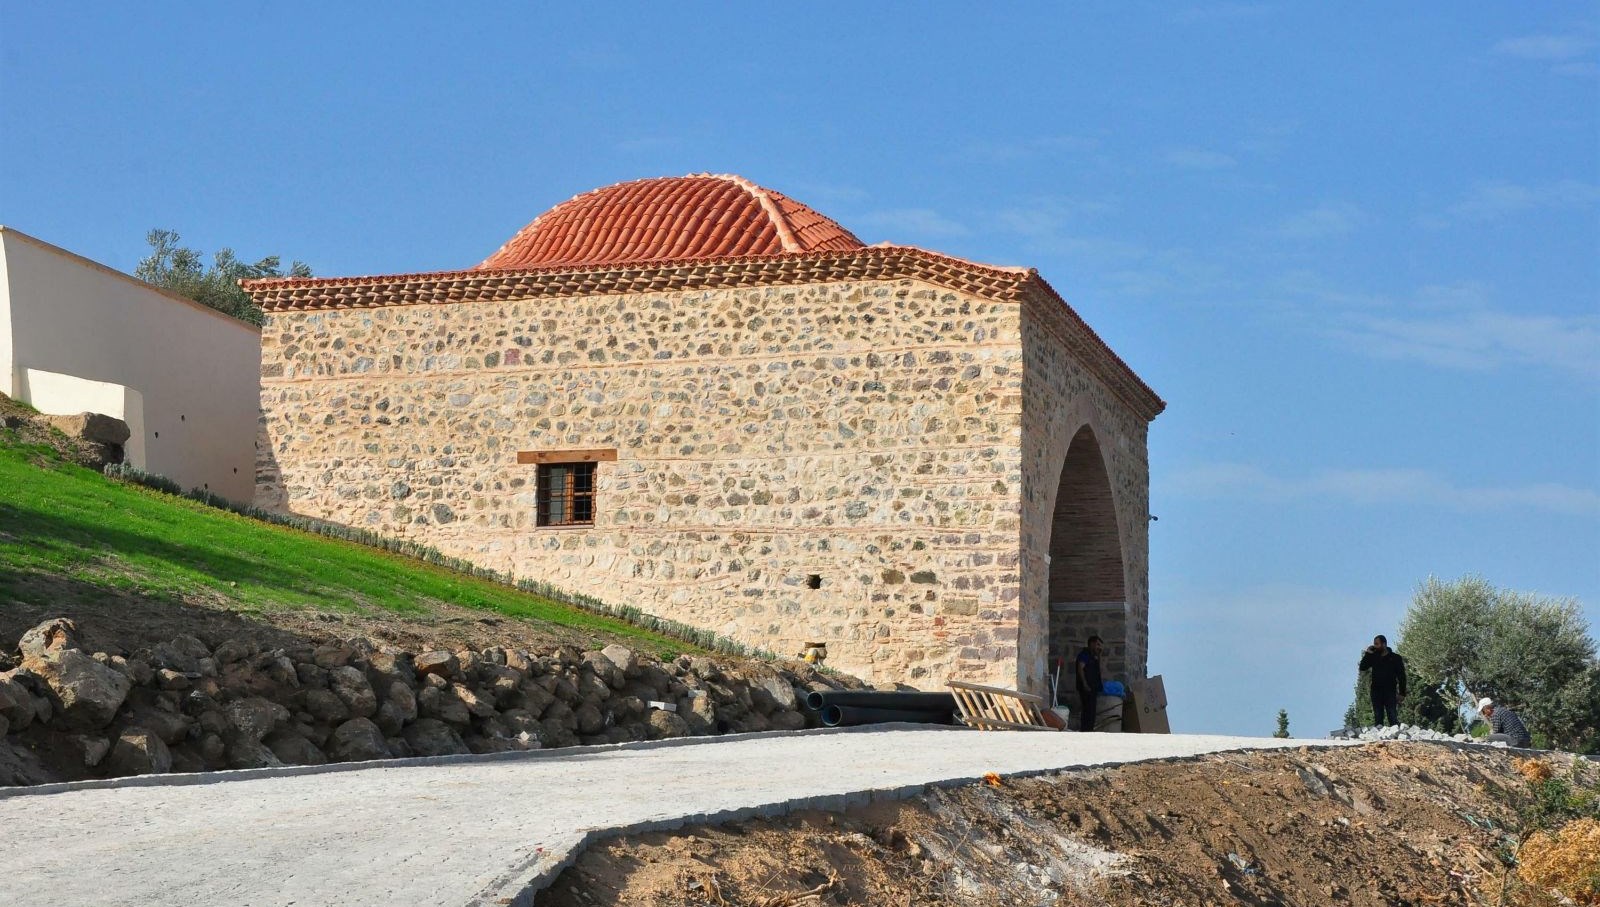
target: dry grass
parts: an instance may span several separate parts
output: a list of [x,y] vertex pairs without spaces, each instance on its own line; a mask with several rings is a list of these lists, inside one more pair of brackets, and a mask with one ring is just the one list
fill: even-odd
[[1553,835],[1543,831],[1534,833],[1522,846],[1519,856],[1518,876],[1524,882],[1537,888],[1556,891],[1576,904],[1591,907],[1600,904],[1600,821],[1585,817],[1568,823]]
[[1555,772],[1547,761],[1536,758],[1514,758],[1512,767],[1531,784],[1538,784],[1550,780]]

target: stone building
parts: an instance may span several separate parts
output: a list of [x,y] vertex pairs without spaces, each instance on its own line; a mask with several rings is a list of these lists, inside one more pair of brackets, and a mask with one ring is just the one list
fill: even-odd
[[246,286],[265,311],[257,503],[415,539],[460,557],[702,627],[784,655],[821,640],[833,665],[864,677],[932,688],[952,677],[1043,691],[1056,651],[1073,653],[1090,631],[1106,639],[1111,674],[1144,677],[1148,635],[1148,424],[1165,405],[1033,269],[986,266],[907,246],[866,246],[838,224],[794,200],[736,177],[700,175],[623,183],[578,196],[541,215],[476,268],[372,277],[260,280]]

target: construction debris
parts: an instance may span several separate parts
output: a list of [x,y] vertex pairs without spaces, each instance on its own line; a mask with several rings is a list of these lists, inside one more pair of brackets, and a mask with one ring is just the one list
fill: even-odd
[[[1345,728],[1332,731],[1328,735],[1329,739],[1375,741],[1397,740],[1474,743],[1479,742],[1467,734],[1451,735],[1408,724],[1386,726],[1375,726],[1359,728]],[[1504,747],[1504,743],[1483,743],[1482,745]]]

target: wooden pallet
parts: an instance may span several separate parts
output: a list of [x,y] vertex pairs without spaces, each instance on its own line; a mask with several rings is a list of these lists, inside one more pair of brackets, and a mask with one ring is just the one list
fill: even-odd
[[1045,722],[1041,712],[1045,704],[1043,698],[1013,690],[979,685],[952,680],[947,682],[956,701],[958,718],[967,725],[982,730],[1057,730]]

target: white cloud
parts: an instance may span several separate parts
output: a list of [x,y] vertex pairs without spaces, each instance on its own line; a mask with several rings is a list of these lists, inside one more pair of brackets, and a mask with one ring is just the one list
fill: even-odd
[[882,231],[901,232],[913,237],[932,237],[937,238],[969,235],[971,231],[965,226],[931,209],[925,208],[899,208],[874,211],[855,219],[859,223]]
[[1278,224],[1274,232],[1283,237],[1294,239],[1318,239],[1348,234],[1354,231],[1364,220],[1364,214],[1358,206],[1350,203],[1327,203],[1293,214]]
[[1103,200],[1058,198],[1045,200],[1025,206],[999,209],[986,217],[993,229],[1016,234],[1032,240],[1052,239],[1090,219],[1117,211],[1115,203]]
[[1237,463],[1210,463],[1178,471],[1165,485],[1177,494],[1198,497],[1243,496],[1268,501],[1327,500],[1364,505],[1425,505],[1458,512],[1538,511],[1579,516],[1600,516],[1600,491],[1548,483],[1500,487],[1462,486],[1431,470],[1406,468],[1329,469],[1297,476],[1274,475],[1254,465]]
[[1354,351],[1380,359],[1418,361],[1439,367],[1467,370],[1489,370],[1506,366],[1533,366],[1550,368],[1590,380],[1600,380],[1600,315],[1572,315],[1528,314],[1485,308],[1468,311],[1404,314],[1346,312],[1324,328],[1331,338]]
[[1567,179],[1538,185],[1526,185],[1500,181],[1479,184],[1463,199],[1439,214],[1423,217],[1423,224],[1442,228],[1456,222],[1482,223],[1533,210],[1585,210],[1600,203],[1600,185],[1578,180]]
[[1031,205],[997,210],[982,221],[985,232],[1013,234],[1021,238],[1021,248],[1036,261],[1038,257],[1059,259],[1050,266],[1097,275],[1098,280],[1118,293],[1133,296],[1182,296],[1189,298],[1221,294],[1237,287],[1237,280],[1216,257],[1198,254],[1186,248],[1154,248],[1084,228],[1087,220],[1118,209],[1114,202],[1078,199],[1057,199]]
[[1585,381],[1600,381],[1600,315],[1591,304],[1574,309],[1577,314],[1509,310],[1497,305],[1492,287],[1474,282],[1424,286],[1403,297],[1333,288],[1315,274],[1296,271],[1279,282],[1276,295],[1284,315],[1307,329],[1353,352],[1376,359],[1417,362],[1440,368],[1479,372],[1511,367],[1546,369]]
[[1167,163],[1180,168],[1198,170],[1217,170],[1234,166],[1238,163],[1235,158],[1227,154],[1213,150],[1193,148],[1177,148],[1167,150],[1162,157]]
[[1596,41],[1591,37],[1575,34],[1552,35],[1546,34],[1521,36],[1500,41],[1492,48],[1492,52],[1498,55],[1537,61],[1557,62],[1568,61],[1584,56],[1588,51],[1596,46]]

